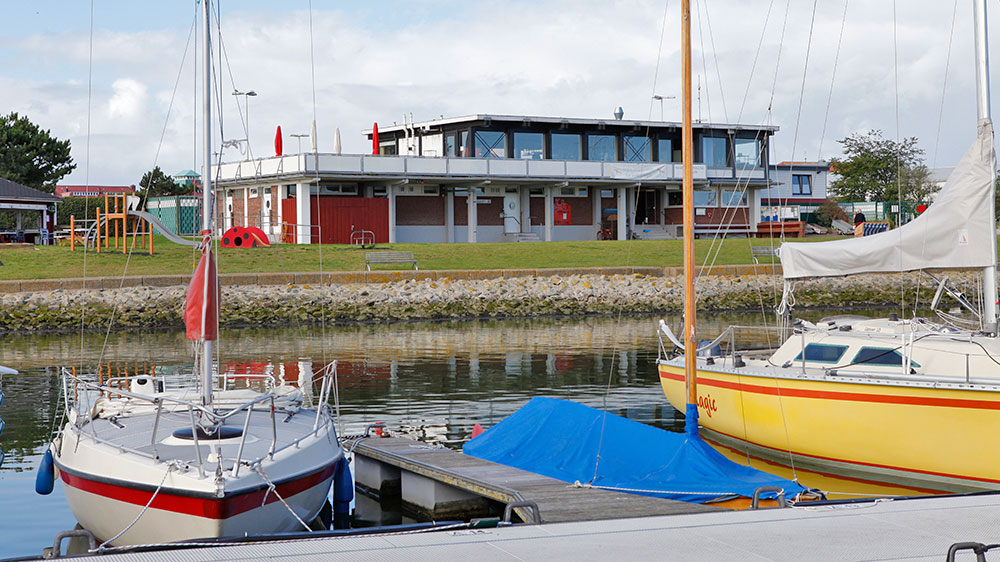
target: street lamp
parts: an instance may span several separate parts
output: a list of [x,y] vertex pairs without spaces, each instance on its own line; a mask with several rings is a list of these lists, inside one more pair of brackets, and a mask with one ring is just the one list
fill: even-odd
[[237,96],[244,96],[245,100],[245,130],[247,141],[247,159],[249,160],[250,156],[249,143],[249,118],[248,109],[249,97],[254,97],[258,95],[255,91],[251,90],[243,92],[234,89],[232,95]]
[[652,99],[660,101],[661,113],[661,121],[665,120],[664,119],[663,104],[663,100],[666,99],[672,100],[677,98],[672,95],[668,96],[654,95],[653,94]]
[[301,139],[305,137],[309,137],[311,135],[307,134],[291,134],[290,136],[298,139],[298,153],[301,154]]

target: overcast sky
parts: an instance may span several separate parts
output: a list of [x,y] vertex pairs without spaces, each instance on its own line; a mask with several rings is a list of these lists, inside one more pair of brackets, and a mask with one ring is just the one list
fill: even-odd
[[[315,99],[320,151],[332,151],[335,127],[341,128],[345,153],[366,153],[369,147],[360,131],[378,122],[384,127],[411,113],[416,120],[484,113],[594,118],[608,118],[621,105],[627,119],[660,119],[660,104],[651,95],[680,96],[679,0],[595,0],[480,1],[422,0],[360,2],[313,0],[311,11],[315,58]],[[801,0],[693,0],[694,70],[702,85],[700,115],[704,121],[779,125],[772,147],[772,161],[825,159],[841,152],[836,141],[853,132],[879,128],[889,138],[918,136],[929,166],[953,166],[975,135],[975,80],[973,75],[971,1],[897,0],[895,58],[893,46],[893,1],[850,0],[836,74],[831,86],[845,0],[821,1],[811,27],[812,3]],[[89,66],[90,3],[84,0],[0,1],[6,24],[0,43],[0,113],[19,112],[60,138],[70,138],[77,169],[61,183],[134,184],[156,163],[169,174],[201,165],[196,148],[194,43],[188,41],[197,8],[193,0],[148,2],[94,0],[93,65]],[[282,125],[285,153],[297,151],[298,142],[290,134],[308,133],[313,115],[308,0],[222,0],[222,41],[226,56],[215,71],[223,76],[223,132],[215,140],[245,137],[233,89],[257,91],[249,103],[250,140],[255,156],[272,155],[275,126]],[[680,99],[663,101],[664,119],[680,120]],[[229,148],[223,160],[243,159],[238,149]],[[805,65],[810,28],[813,46]],[[88,159],[88,74],[90,78]]]

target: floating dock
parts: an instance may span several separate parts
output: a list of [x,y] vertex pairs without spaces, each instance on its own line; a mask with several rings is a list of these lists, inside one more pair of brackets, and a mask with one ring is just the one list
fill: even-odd
[[472,457],[456,451],[403,438],[369,438],[345,442],[345,448],[355,453],[355,477],[359,490],[382,499],[401,498],[404,508],[431,519],[466,519],[491,515],[491,508],[532,503],[538,507],[537,515],[532,507],[515,507],[514,512],[524,523],[539,520],[543,523],[556,523],[725,511],[719,507],[575,486],[548,477]]

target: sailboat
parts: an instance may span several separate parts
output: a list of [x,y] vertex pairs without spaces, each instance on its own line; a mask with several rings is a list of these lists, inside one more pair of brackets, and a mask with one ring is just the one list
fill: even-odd
[[191,375],[87,376],[74,370],[63,372],[62,383],[66,406],[66,424],[49,445],[39,470],[35,489],[41,493],[51,492],[54,478],[61,478],[69,507],[82,526],[106,545],[154,544],[187,539],[305,530],[325,506],[334,478],[346,481],[350,478],[327,402],[332,386],[335,363],[323,373],[316,409],[307,407],[308,398],[300,388],[278,382],[271,375],[258,375],[244,388],[235,388],[215,369],[214,344],[217,338],[220,290],[212,246],[212,219],[213,201],[211,152],[210,1],[202,0],[205,75],[203,81],[204,157],[201,258],[188,288],[184,314],[187,337],[195,342],[196,357]]
[[[844,315],[815,322],[787,322],[786,339],[777,349],[739,349],[737,327],[730,328],[715,341],[696,349],[682,345],[661,320],[661,355],[657,362],[662,388],[672,405],[696,404],[705,436],[762,458],[852,477],[914,486],[929,491],[962,492],[1000,489],[1000,450],[992,442],[1000,432],[1000,342],[997,325],[997,243],[994,210],[995,168],[994,137],[990,114],[985,0],[975,0],[975,40],[978,112],[977,137],[946,182],[933,205],[919,218],[895,230],[862,238],[816,243],[785,243],[779,247],[785,290],[778,312],[788,319],[796,283],[807,278],[864,274],[974,268],[983,271],[983,309],[974,325],[959,325],[945,312],[938,319],[890,317],[876,320]],[[685,394],[683,364],[696,363],[698,385],[696,394]],[[971,309],[975,308],[938,273],[940,280],[933,308],[946,292]],[[670,357],[664,337],[686,350],[682,356]],[[693,330],[685,343],[693,342]]]

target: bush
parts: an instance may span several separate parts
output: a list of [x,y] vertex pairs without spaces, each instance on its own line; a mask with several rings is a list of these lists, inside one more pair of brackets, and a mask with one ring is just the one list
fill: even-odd
[[833,220],[838,219],[850,222],[850,219],[842,208],[833,200],[828,198],[820,205],[816,211],[817,222],[822,226],[827,227],[831,226]]

